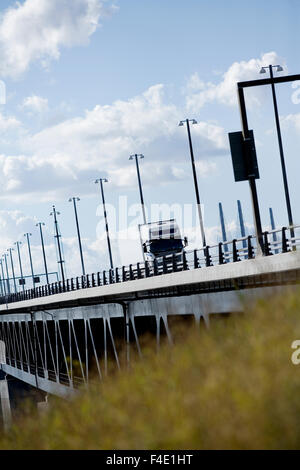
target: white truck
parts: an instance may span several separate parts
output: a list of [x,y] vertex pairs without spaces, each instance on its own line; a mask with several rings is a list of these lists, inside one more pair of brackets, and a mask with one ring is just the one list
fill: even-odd
[[147,224],[139,225],[140,238],[145,262],[146,261],[153,261],[156,259],[161,262],[163,256],[164,256],[170,259],[175,253],[177,261],[181,261],[183,252],[188,243],[187,237],[182,238],[178,225],[175,219],[170,219],[172,220],[153,222]]

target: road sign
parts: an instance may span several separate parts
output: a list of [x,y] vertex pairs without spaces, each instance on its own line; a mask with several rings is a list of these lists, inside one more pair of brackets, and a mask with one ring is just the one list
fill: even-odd
[[229,138],[234,174],[235,180],[236,182],[243,181],[251,179],[249,178],[259,179],[259,174],[256,151],[253,131],[251,130],[249,133],[249,139],[244,139],[242,132],[229,133]]

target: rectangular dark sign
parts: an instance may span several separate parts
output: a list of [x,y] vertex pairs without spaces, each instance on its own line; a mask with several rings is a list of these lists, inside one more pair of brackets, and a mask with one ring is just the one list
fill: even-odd
[[232,160],[234,173],[234,177],[236,182],[248,180],[251,178],[259,179],[259,174],[256,151],[253,131],[252,130],[248,132],[250,134],[248,139],[244,139],[242,132],[229,133],[229,138]]

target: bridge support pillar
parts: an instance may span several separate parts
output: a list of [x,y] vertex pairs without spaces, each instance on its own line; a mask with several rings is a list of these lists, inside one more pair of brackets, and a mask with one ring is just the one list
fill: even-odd
[[2,413],[2,417],[4,429],[6,431],[10,428],[12,420],[11,411],[9,392],[7,378],[6,379],[6,375],[0,368],[0,397]]

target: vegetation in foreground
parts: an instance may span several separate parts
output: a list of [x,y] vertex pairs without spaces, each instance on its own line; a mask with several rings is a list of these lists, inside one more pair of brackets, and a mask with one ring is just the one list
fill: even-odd
[[47,413],[43,416],[36,413],[23,416],[8,434],[0,436],[0,449],[241,449],[300,449],[300,367],[292,364],[291,360],[293,340],[300,339],[300,292],[285,296],[259,301],[256,306],[245,314],[233,316],[225,320],[213,320],[209,330],[182,327],[181,335],[174,347],[164,345],[158,355],[153,352],[154,347],[148,347],[146,357],[142,362],[136,360],[130,371],[125,371],[110,378],[100,385],[71,401],[55,400]]

